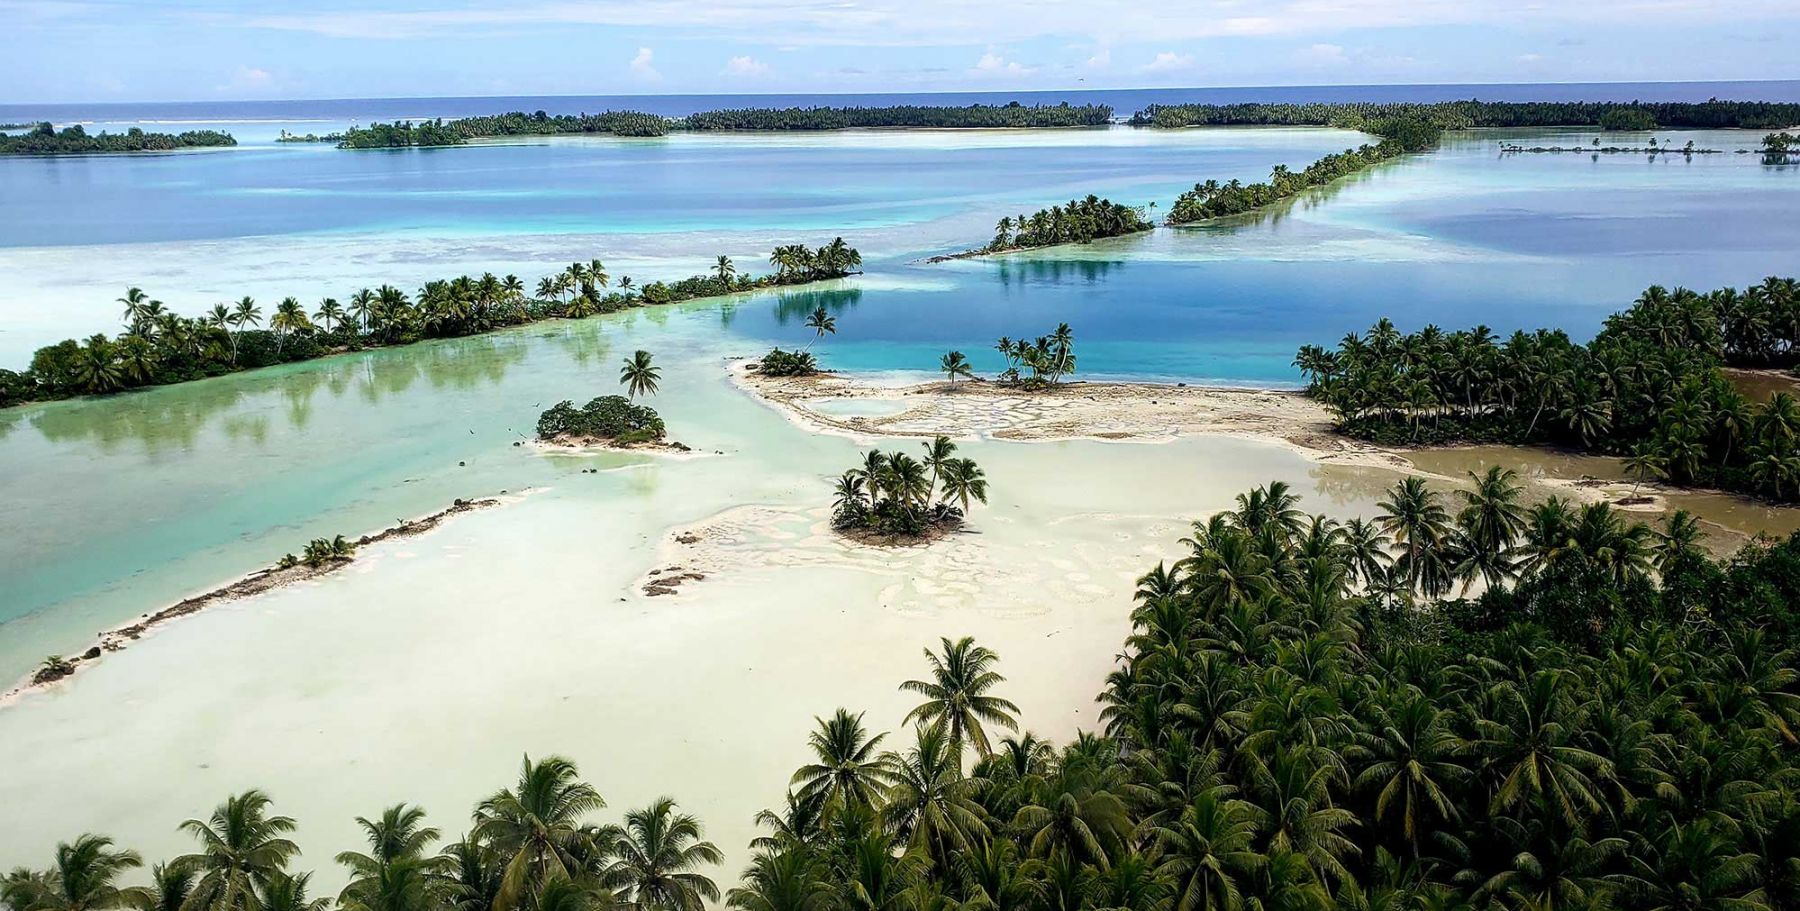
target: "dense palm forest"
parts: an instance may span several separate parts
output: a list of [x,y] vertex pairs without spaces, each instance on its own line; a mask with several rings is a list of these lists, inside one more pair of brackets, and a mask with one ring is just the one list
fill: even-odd
[[1002,105],[978,104],[951,106],[900,105],[877,107],[821,107],[773,109],[737,109],[701,112],[679,119],[676,128],[697,131],[820,131],[869,128],[1051,128],[1104,126],[1110,122],[1113,111],[1108,105],[1024,104],[1013,102]]
[[1435,146],[1442,133],[1442,127],[1432,120],[1415,116],[1404,116],[1366,122],[1360,129],[1382,138],[1380,142],[1324,156],[1297,173],[1281,165],[1275,167],[1268,182],[1245,185],[1235,179],[1224,184],[1212,179],[1180,195],[1170,210],[1169,224],[1182,224],[1248,212],[1286,199],[1307,189],[1324,185],[1400,155],[1427,150]]
[[1425,117],[1446,128],[1584,126],[1616,129],[1695,128],[1778,129],[1800,123],[1800,103],[1711,100],[1707,102],[1485,102],[1473,100],[1437,103],[1246,103],[1236,104],[1152,105],[1133,115],[1130,122],[1137,126],[1178,127],[1218,125],[1279,125],[1334,126],[1359,130],[1369,122],[1398,117]]
[[1309,379],[1308,392],[1336,410],[1343,432],[1394,445],[1477,441],[1558,445],[1628,457],[1627,467],[1641,476],[1752,493],[1785,502],[1800,498],[1800,400],[1781,392],[1762,404],[1753,403],[1720,372],[1720,366],[1791,367],[1800,364],[1800,286],[1792,279],[1770,278],[1752,288],[1701,293],[1652,287],[1627,311],[1611,316],[1593,342],[1581,346],[1561,331],[1518,332],[1502,342],[1485,327],[1448,333],[1434,326],[1404,335],[1385,319],[1366,334],[1346,336],[1334,351],[1307,345],[1294,362]]
[[[627,111],[569,115],[550,115],[540,110],[534,113],[515,112],[458,119],[449,121],[437,120],[414,122],[375,123],[363,128],[353,127],[340,134],[315,139],[319,141],[335,138],[341,148],[379,148],[459,145],[476,138],[512,136],[571,134],[604,134],[624,136],[661,136],[669,130],[668,119],[656,115]],[[297,137],[292,141],[307,141]]]
[[275,364],[306,360],[343,351],[471,335],[553,318],[583,318],[642,305],[659,305],[704,297],[843,277],[861,269],[861,254],[839,237],[815,249],[801,244],[779,246],[769,259],[774,271],[758,277],[741,271],[723,255],[708,274],[636,286],[628,275],[619,278],[615,290],[602,262],[576,263],[528,288],[518,277],[488,274],[430,281],[412,295],[392,285],[361,289],[344,301],[326,297],[311,309],[289,296],[267,310],[248,296],[232,304],[219,303],[201,317],[183,317],[135,287],[119,300],[125,317],[125,331],[113,338],[100,333],[82,341],[68,340],[39,349],[25,372],[0,369],[0,406],[170,384]]
[[117,152],[168,151],[189,148],[236,146],[236,140],[229,134],[211,130],[189,131],[178,134],[148,133],[137,127],[130,128],[124,133],[107,133],[89,134],[81,124],[75,124],[58,131],[48,122],[37,124],[27,132],[16,134],[0,133],[0,154],[82,154]]
[[836,481],[831,524],[838,530],[878,536],[911,539],[960,527],[974,502],[987,503],[988,487],[984,472],[972,459],[956,456],[957,446],[944,435],[922,444],[925,453],[917,459],[902,451],[870,450],[858,466],[843,473]]
[[[964,637],[926,651],[925,674],[900,686],[921,700],[892,735],[843,707],[820,717],[783,803],[757,816],[764,828],[738,886],[721,894],[713,878],[721,853],[669,798],[602,823],[602,798],[564,758],[525,759],[517,782],[478,803],[463,837],[445,842],[420,807],[401,803],[359,820],[369,846],[336,856],[349,882],[334,899],[314,894],[290,836],[298,824],[256,790],[182,824],[196,850],[153,866],[102,836],[82,835],[60,845],[45,868],[20,868],[0,879],[0,902],[20,911],[492,911],[696,911],[717,898],[738,911],[1428,911],[1434,909],[1685,911],[1791,911],[1800,907],[1800,703],[1791,650],[1800,631],[1800,539],[1752,544],[1727,561],[1704,555],[1694,521],[1679,512],[1657,530],[1626,522],[1606,505],[1524,504],[1514,478],[1498,468],[1449,496],[1412,478],[1396,486],[1369,521],[1307,516],[1280,482],[1240,495],[1235,509],[1194,525],[1183,559],[1142,576],[1121,661],[1100,692],[1102,727],[1059,747],[1023,730],[995,653]],[[1459,581],[1484,587],[1475,599],[1448,597]]]
[[1097,239],[1120,236],[1151,230],[1154,226],[1140,208],[1110,201],[1091,194],[1084,198],[1042,209],[1028,216],[1002,217],[996,225],[995,235],[988,245],[977,252],[992,253],[1072,243],[1086,243]]
[[[1015,102],[1004,105],[933,106],[749,108],[700,112],[679,119],[632,111],[569,115],[515,112],[443,121],[376,123],[334,135],[341,148],[375,148],[460,145],[474,138],[527,135],[604,134],[623,136],[660,136],[672,131],[716,132],[727,131],[826,131],[868,128],[1051,128],[1107,125],[1113,110],[1106,105],[1022,105]],[[289,141],[308,141],[301,136]],[[313,141],[335,138],[318,136]]]

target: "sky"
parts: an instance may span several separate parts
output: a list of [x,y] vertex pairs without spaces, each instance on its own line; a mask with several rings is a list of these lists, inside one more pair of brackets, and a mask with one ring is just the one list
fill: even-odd
[[1581,82],[1800,78],[1800,0],[968,0],[0,0],[0,103],[102,102],[486,95],[936,91],[1416,83]]

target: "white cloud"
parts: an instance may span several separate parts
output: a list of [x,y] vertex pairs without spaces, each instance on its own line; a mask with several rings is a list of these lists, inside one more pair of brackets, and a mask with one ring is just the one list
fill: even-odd
[[756,77],[766,75],[769,71],[769,65],[747,55],[730,57],[721,73],[725,75],[744,77]]
[[1335,66],[1348,62],[1349,58],[1345,48],[1341,45],[1325,43],[1316,43],[1297,52],[1297,56],[1302,63],[1318,66]]
[[[1148,4],[1134,0],[1046,3],[1035,0],[988,0],[979,4],[953,0],[588,0],[492,0],[473,7],[438,0],[441,6],[385,11],[368,5],[274,13],[177,11],[172,14],[205,22],[373,39],[418,38],[449,32],[473,32],[501,27],[588,25],[647,28],[700,28],[746,42],[848,46],[954,45],[974,34],[1002,36],[1008,43],[1048,37],[1071,39],[1102,35],[1113,45],[1252,35],[1318,35],[1378,29],[1457,25],[1550,26],[1573,23],[1677,26],[1721,21],[1794,20],[1793,0],[1591,0],[1578,4],[1520,3],[1516,0],[1268,0],[1252,7],[1244,0],[1200,0],[1177,4]],[[55,0],[23,0],[36,6],[61,7]]]
[[275,78],[271,72],[260,67],[240,66],[227,81],[214,87],[217,92],[225,93],[257,94],[269,90],[275,83]]
[[991,50],[981,57],[969,72],[974,75],[996,78],[1015,78],[1029,75],[1037,71],[1036,67],[1023,65],[1016,61],[1011,61]]
[[1101,45],[1092,56],[1087,59],[1086,64],[1090,69],[1107,69],[1111,64],[1111,47],[1106,45]]
[[1531,52],[1519,55],[1518,60],[1525,63],[1536,63],[1542,61],[1545,57],[1540,53]]
[[1145,73],[1162,73],[1177,72],[1190,69],[1194,66],[1194,56],[1187,54],[1180,54],[1170,51],[1159,52],[1148,64],[1140,68]]
[[631,73],[635,78],[645,81],[657,81],[661,80],[661,73],[653,66],[653,51],[647,47],[640,47],[628,66]]

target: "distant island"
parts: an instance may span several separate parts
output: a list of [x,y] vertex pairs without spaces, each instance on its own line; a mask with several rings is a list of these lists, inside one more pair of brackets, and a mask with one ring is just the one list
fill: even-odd
[[82,340],[69,339],[36,350],[26,371],[0,370],[0,407],[171,384],[368,348],[403,345],[427,339],[464,337],[551,319],[580,319],[640,306],[654,306],[707,297],[842,278],[861,271],[862,254],[839,237],[814,249],[802,244],[781,245],[769,256],[774,272],[754,277],[721,255],[707,273],[670,282],[654,281],[640,286],[624,275],[609,292],[610,276],[597,258],[541,278],[532,290],[518,276],[468,275],[429,281],[413,296],[391,285],[358,290],[344,302],[325,297],[311,313],[294,296],[283,299],[268,311],[247,295],[233,304],[219,303],[197,318],[182,317],[134,286],[118,301],[124,308],[125,330],[114,338],[99,333]]
[[[351,128],[335,136],[340,148],[354,149],[452,146],[483,138],[543,135],[602,135],[652,137],[674,132],[806,132],[885,128],[968,129],[995,128],[1059,128],[1104,126],[1112,121],[1113,109],[1106,105],[1024,105],[1014,102],[1003,105],[933,106],[748,108],[699,112],[679,119],[632,111],[551,115],[541,110],[532,113],[514,112],[449,120],[398,121]],[[330,141],[332,137],[285,137],[283,141]]]
[[212,130],[189,131],[178,134],[150,133],[134,127],[121,134],[104,132],[89,134],[82,125],[75,124],[58,131],[48,121],[32,125],[28,132],[15,135],[0,135],[0,154],[34,154],[38,155],[157,151],[169,151],[187,148],[224,147],[235,146],[237,141],[229,134]]
[[1329,126],[1362,130],[1364,125],[1397,118],[1426,118],[1448,129],[1573,126],[1596,127],[1608,131],[1642,131],[1656,129],[1780,129],[1800,124],[1800,103],[1712,100],[1705,102],[1486,102],[1475,100],[1433,103],[1265,103],[1152,105],[1134,114],[1128,122],[1135,126],[1167,128],[1240,125]]

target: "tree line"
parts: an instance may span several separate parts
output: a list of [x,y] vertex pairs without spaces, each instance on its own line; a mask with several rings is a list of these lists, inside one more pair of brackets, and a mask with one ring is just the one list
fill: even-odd
[[1641,130],[1658,128],[1701,129],[1737,128],[1778,129],[1800,123],[1800,103],[1710,100],[1705,102],[1487,102],[1476,100],[1429,103],[1404,102],[1187,104],[1181,105],[1152,105],[1135,113],[1129,121],[1132,125],[1171,128],[1216,125],[1257,125],[1330,126],[1360,130],[1368,122],[1398,117],[1423,117],[1446,128],[1582,126],[1624,130]]
[[307,360],[343,351],[413,343],[424,339],[462,337],[547,319],[588,317],[636,306],[674,303],[697,298],[843,277],[861,269],[861,254],[840,237],[815,249],[802,244],[780,246],[769,259],[774,271],[760,276],[740,271],[728,257],[720,256],[709,274],[637,286],[628,275],[620,277],[615,290],[602,261],[575,263],[529,288],[517,277],[488,274],[429,281],[413,295],[391,285],[360,289],[343,302],[327,296],[311,309],[289,296],[267,310],[251,297],[215,305],[200,317],[183,317],[134,286],[118,301],[124,309],[124,331],[113,337],[98,333],[82,341],[71,339],[38,349],[25,372],[0,369],[0,406],[170,384],[276,364]]
[[1222,184],[1215,180],[1209,180],[1180,195],[1170,210],[1167,222],[1177,225],[1252,211],[1294,196],[1307,189],[1324,185],[1401,155],[1427,150],[1435,146],[1444,130],[1434,121],[1413,115],[1367,122],[1361,129],[1382,138],[1380,142],[1324,156],[1296,174],[1284,165],[1276,165],[1268,182],[1246,185],[1235,179]]
[[376,123],[318,139],[336,139],[340,148],[370,148],[461,145],[470,139],[517,135],[606,134],[622,136],[660,136],[672,131],[711,132],[740,131],[824,131],[873,128],[1044,128],[1102,126],[1110,122],[1113,109],[1104,105],[1024,105],[1014,102],[1005,105],[927,106],[749,108],[698,112],[679,119],[633,111],[610,111],[597,114],[551,115],[540,109],[534,113],[514,112],[457,119]]
[[1486,442],[1555,445],[1626,457],[1628,471],[1685,485],[1712,486],[1788,502],[1800,498],[1800,400],[1785,392],[1754,404],[1720,371],[1722,366],[1790,366],[1800,363],[1800,288],[1793,279],[1770,278],[1752,288],[1698,292],[1651,287],[1626,311],[1611,316],[1593,342],[1577,344],[1561,331],[1516,332],[1503,341],[1484,326],[1451,333],[1432,325],[1405,335],[1385,318],[1365,334],[1348,334],[1333,351],[1311,345],[1301,348],[1294,363],[1310,381],[1306,391],[1336,411],[1340,430],[1355,437],[1395,444]]
[[[1657,530],[1626,522],[1607,505],[1525,504],[1515,478],[1499,468],[1448,495],[1413,478],[1396,485],[1369,520],[1309,516],[1279,481],[1239,495],[1235,508],[1194,524],[1178,559],[1139,578],[1123,653],[1100,693],[1100,727],[1059,746],[1024,730],[993,651],[964,636],[926,650],[926,673],[900,686],[920,698],[895,737],[846,707],[820,715],[781,803],[756,816],[763,830],[736,887],[722,892],[710,874],[721,853],[668,797],[603,823],[601,797],[564,757],[526,758],[516,783],[477,803],[465,835],[445,844],[420,807],[401,803],[359,820],[369,846],[337,855],[350,883],[334,898],[312,896],[290,835],[297,824],[254,790],[182,824],[197,850],[151,868],[148,884],[126,885],[143,858],[92,833],[58,845],[49,867],[21,867],[0,880],[0,901],[18,911],[624,911],[697,911],[717,898],[737,911],[1426,911],[1430,909],[1685,911],[1790,911],[1800,907],[1800,704],[1792,649],[1800,629],[1800,538],[1750,544],[1726,560],[1707,557],[1691,518],[1679,513]],[[1452,597],[1435,578],[1451,553],[1501,570],[1477,597]]]
[[993,253],[1071,243],[1086,243],[1097,239],[1121,236],[1151,230],[1155,225],[1145,217],[1143,209],[1118,203],[1090,194],[1084,198],[1038,210],[1034,214],[1002,217],[996,225],[994,238],[980,252]]
[[151,133],[134,126],[123,133],[102,132],[90,135],[81,124],[73,124],[59,131],[47,122],[41,122],[22,134],[0,133],[0,154],[83,154],[117,152],[164,151],[191,148],[236,146],[236,140],[229,134],[213,130],[186,131],[179,134]]
[[1015,101],[1003,105],[973,104],[962,106],[906,105],[886,106],[755,108],[700,112],[677,120],[678,128],[695,131],[819,131],[874,128],[1051,128],[1103,126],[1109,124],[1114,110],[1103,104],[1071,105],[1067,103],[1024,105]]

